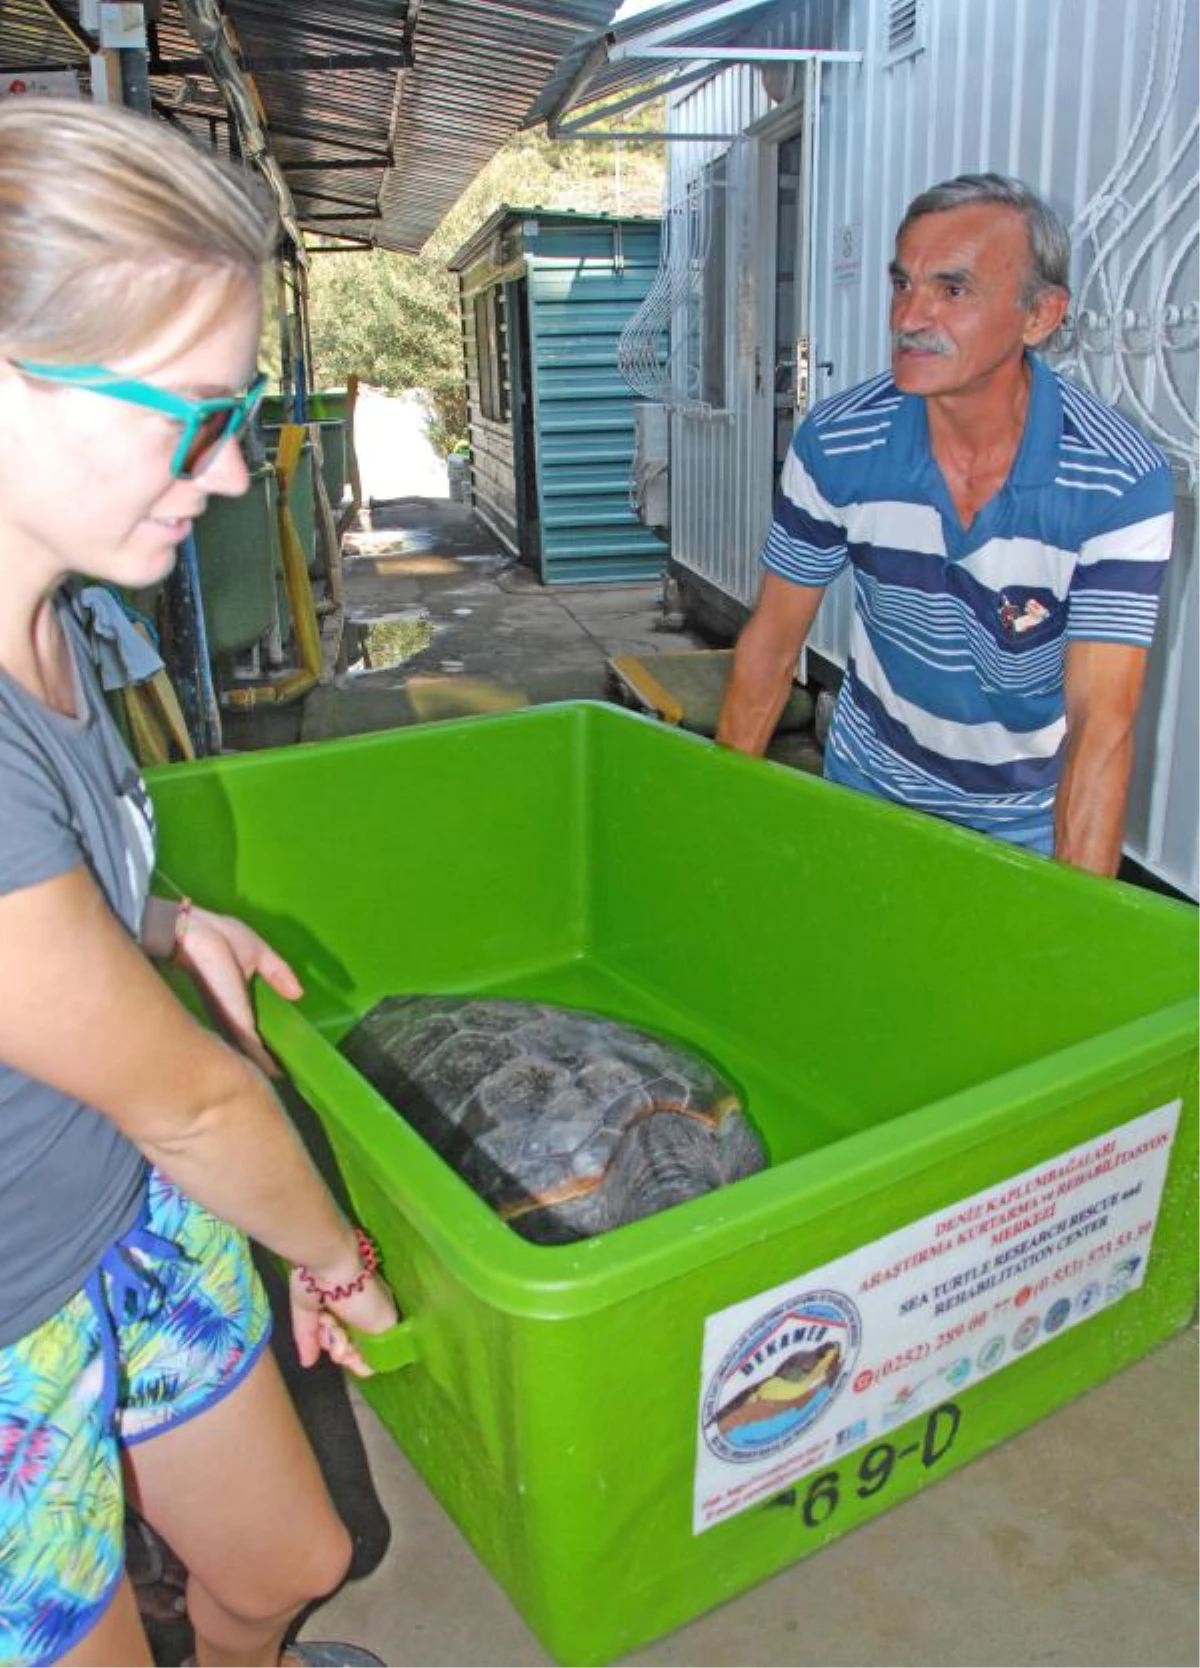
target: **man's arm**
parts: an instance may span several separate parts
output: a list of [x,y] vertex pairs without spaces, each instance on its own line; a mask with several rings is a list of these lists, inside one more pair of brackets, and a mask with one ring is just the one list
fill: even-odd
[[1104,875],[1114,875],[1119,865],[1128,789],[1134,756],[1134,726],[1145,675],[1148,651],[1141,646],[1082,640],[1067,644],[1065,680],[1067,736],[1065,762],[1055,804],[1055,855],[1058,860]]
[[722,745],[758,756],[766,750],[789,694],[796,663],[824,594],[824,587],[802,586],[772,573],[766,573],[754,612],[738,640],[731,676],[723,700],[715,737]]

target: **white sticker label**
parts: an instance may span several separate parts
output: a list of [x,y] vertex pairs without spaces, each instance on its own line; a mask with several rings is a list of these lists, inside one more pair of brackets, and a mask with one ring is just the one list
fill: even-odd
[[859,281],[861,274],[861,228],[856,224],[844,224],[835,227],[832,240],[833,252],[832,276],[836,284],[853,284]]
[[703,1348],[694,1508],[696,1533],[783,1491],[797,1479],[866,1445],[1118,1301],[1143,1283],[1181,1104],[1178,1099],[822,1267],[706,1318]]
[[44,71],[37,68],[26,71],[6,72],[0,76],[0,97],[21,96],[54,96],[76,98],[81,97],[78,75],[73,71]]

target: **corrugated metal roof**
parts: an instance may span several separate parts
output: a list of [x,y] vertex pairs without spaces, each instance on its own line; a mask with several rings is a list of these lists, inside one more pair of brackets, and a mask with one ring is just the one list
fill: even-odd
[[609,21],[617,0],[419,0],[414,39],[416,69],[405,81],[395,132],[396,165],[385,183],[382,200],[386,222],[396,238],[386,246],[415,251],[425,242],[465,187],[518,127],[533,98],[580,35]]
[[[303,230],[411,253],[420,248],[475,175],[516,130],[526,110],[569,47],[611,18],[615,0],[234,0],[225,0],[224,12],[236,35],[241,61],[260,95],[272,150],[295,201]],[[151,34],[150,84],[155,111],[223,152],[230,150],[228,107],[184,23],[178,0],[162,0],[160,19]],[[87,34],[79,27],[79,0],[0,0],[0,69],[74,68],[87,87]]]
[[488,216],[445,263],[449,271],[461,271],[473,262],[487,247],[497,230],[506,222],[528,220],[543,225],[561,228],[574,226],[632,226],[661,227],[661,218],[656,215],[629,215],[598,211],[581,211],[532,205],[502,204]]
[[0,70],[77,68],[85,58],[80,43],[68,32],[70,20],[77,22],[77,6],[64,5],[58,9],[73,15],[62,21],[40,0],[5,0],[0,6]]
[[577,41],[564,56],[553,75],[543,85],[523,118],[522,127],[532,127],[548,121],[552,130],[556,122],[580,115],[588,106],[652,84],[661,88],[680,72],[680,64],[635,58],[608,63],[608,47],[619,46],[650,30],[672,25],[678,25],[681,56],[703,45],[722,43],[751,31],[763,12],[777,5],[778,0],[743,0],[736,13],[718,0],[673,0]]

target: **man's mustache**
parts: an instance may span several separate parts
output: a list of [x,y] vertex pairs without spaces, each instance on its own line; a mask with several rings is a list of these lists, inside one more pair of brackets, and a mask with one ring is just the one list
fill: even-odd
[[933,331],[894,331],[892,335],[892,351],[917,351],[949,356],[955,352],[953,344]]

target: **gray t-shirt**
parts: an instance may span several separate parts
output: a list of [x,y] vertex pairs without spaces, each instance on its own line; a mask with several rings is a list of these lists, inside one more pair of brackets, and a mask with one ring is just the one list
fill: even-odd
[[[84,633],[65,594],[57,601],[75,669],[75,717],[56,713],[0,672],[0,894],[35,885],[86,863],[115,913],[137,939],[155,856],[154,820],[147,791],[100,694]],[[108,1246],[134,1223],[142,1190],[146,1160],[106,1116],[0,1061],[0,1346],[15,1341],[55,1313],[84,1281]]]

